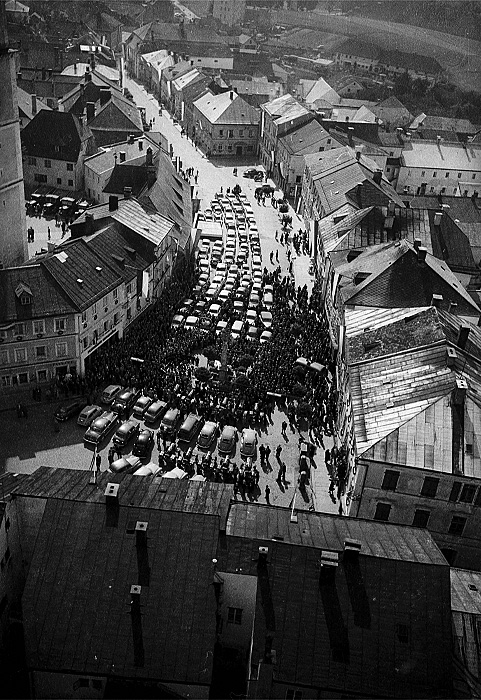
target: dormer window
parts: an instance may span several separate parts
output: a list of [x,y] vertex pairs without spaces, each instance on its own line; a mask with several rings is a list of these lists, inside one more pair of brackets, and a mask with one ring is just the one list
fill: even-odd
[[21,305],[31,305],[32,301],[32,297],[33,297],[31,288],[23,282],[19,282],[15,290],[15,294]]
[[30,305],[32,302],[32,297],[29,295],[25,293],[23,293],[20,297],[20,301],[21,305]]

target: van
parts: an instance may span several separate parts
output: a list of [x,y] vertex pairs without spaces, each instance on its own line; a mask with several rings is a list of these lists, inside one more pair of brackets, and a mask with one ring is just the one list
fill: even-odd
[[179,441],[190,442],[196,435],[201,423],[201,418],[197,415],[190,413],[184,421],[178,433],[177,437]]
[[163,417],[167,409],[167,403],[163,401],[156,401],[150,405],[144,415],[144,423],[153,423],[158,419]]
[[112,405],[112,410],[117,413],[121,414],[132,409],[140,395],[140,391],[128,389],[126,389],[119,393],[116,397]]
[[103,392],[101,397],[102,403],[110,405],[114,400],[117,395],[123,388],[119,385],[108,385]]

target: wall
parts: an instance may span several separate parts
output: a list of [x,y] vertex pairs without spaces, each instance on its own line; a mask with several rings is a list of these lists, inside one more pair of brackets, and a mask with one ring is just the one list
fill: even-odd
[[[62,160],[47,160],[43,158],[34,158],[26,155],[23,160],[25,180],[26,183],[37,188],[41,184],[45,184],[51,186],[74,192],[83,189],[83,160],[80,156],[76,163],[68,163]],[[46,182],[40,181],[36,176],[46,177]],[[72,166],[72,170],[68,170],[68,166]],[[45,165],[50,161],[50,166]]]
[[[428,469],[421,469],[359,458],[357,480],[349,513],[351,516],[374,519],[377,502],[390,504],[389,522],[412,526],[415,509],[425,510],[430,512],[427,528],[440,548],[453,549],[457,554],[452,563],[461,568],[481,570],[481,480],[460,475],[440,472]],[[435,498],[420,496],[425,477],[439,478],[439,483]],[[395,491],[381,489],[386,468],[400,473]],[[453,515],[467,518],[462,535],[455,535],[448,532]],[[464,485],[474,487],[473,503],[461,502]],[[453,485],[456,481],[462,485],[456,500],[450,501]],[[479,494],[479,504],[475,505]]]
[[233,70],[233,56],[218,57],[208,56],[204,56],[196,54],[191,54],[186,56],[186,60],[190,61],[193,67],[204,70],[210,70],[214,71],[223,70]]
[[126,317],[127,300],[136,294],[137,283],[136,278],[130,283],[132,294],[128,295],[126,291],[128,285],[120,285],[93,304],[79,316],[79,331],[80,373],[84,372],[86,358],[91,356],[104,342],[117,335],[122,338]]
[[22,555],[22,544],[20,536],[20,528],[15,499],[7,498],[5,508],[0,524],[0,603],[2,611],[0,615],[0,656],[6,654],[5,645],[8,645],[8,637],[7,628],[12,607],[18,604],[24,583],[24,571]]
[[[229,156],[254,154],[257,148],[258,136],[258,124],[236,125],[214,125],[210,124],[194,104],[195,140],[205,151],[218,156]],[[242,148],[242,154],[237,154],[237,147]],[[199,125],[201,123],[203,127],[202,130]]]
[[[222,619],[222,626],[221,641],[223,646],[240,650],[244,652],[246,656],[250,655],[255,615],[257,587],[257,576],[219,572],[222,582],[220,611]],[[228,621],[228,613],[229,607],[242,610],[241,624]]]
[[426,184],[425,195],[442,194],[460,196],[470,196],[476,191],[480,196],[481,192],[481,172],[477,170],[462,171],[448,168],[441,171],[426,167],[413,167],[409,168],[401,164],[396,188],[398,192],[403,193],[407,187],[407,192],[417,194],[421,185]]
[[[3,332],[6,336],[0,346],[0,393],[13,386],[35,382],[47,382],[60,371],[64,373],[69,369],[79,371],[79,361],[77,345],[76,320],[74,314],[66,314],[53,317],[47,317],[42,319],[21,321],[23,329],[16,324],[12,329]],[[60,334],[55,330],[57,320],[65,319],[65,331]],[[25,360],[19,360],[16,351],[25,350]],[[45,354],[39,355],[36,348],[45,348]],[[22,340],[17,340],[20,335],[18,330],[23,330]],[[38,337],[37,331],[43,330],[38,334],[43,337]]]

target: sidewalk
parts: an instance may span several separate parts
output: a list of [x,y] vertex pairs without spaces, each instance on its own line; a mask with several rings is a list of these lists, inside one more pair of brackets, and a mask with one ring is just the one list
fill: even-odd
[[79,397],[83,395],[78,393],[70,393],[68,397],[59,392],[58,397],[47,399],[46,395],[46,391],[50,388],[48,384],[41,387],[42,391],[42,399],[39,401],[33,399],[32,392],[34,388],[38,388],[38,384],[33,384],[26,387],[18,388],[7,394],[0,394],[0,413],[11,411],[16,411],[16,408],[19,403],[28,408],[51,404],[53,406],[64,401]]

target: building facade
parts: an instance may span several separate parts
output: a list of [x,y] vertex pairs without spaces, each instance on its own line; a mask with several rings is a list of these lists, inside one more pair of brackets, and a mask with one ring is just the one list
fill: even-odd
[[229,26],[233,26],[242,24],[245,14],[246,4],[246,0],[215,0],[212,5],[212,13],[213,17],[219,20],[223,24]]
[[257,145],[259,117],[259,113],[232,90],[218,95],[207,93],[194,102],[193,107],[194,118],[193,135],[195,141],[207,155],[218,156],[233,156],[254,155]]

